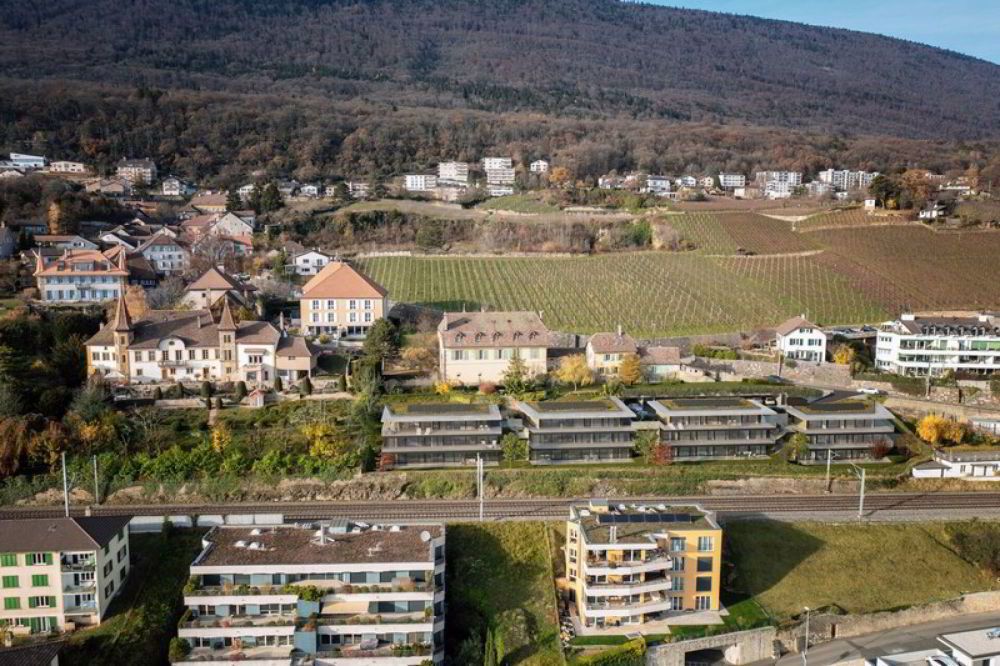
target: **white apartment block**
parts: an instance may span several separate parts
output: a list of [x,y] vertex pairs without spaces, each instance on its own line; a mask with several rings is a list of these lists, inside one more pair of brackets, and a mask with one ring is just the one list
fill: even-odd
[[9,165],[16,168],[29,170],[34,169],[43,169],[46,165],[47,159],[43,156],[39,156],[27,154],[13,153],[9,153]]
[[795,186],[788,182],[774,181],[768,181],[764,187],[764,195],[770,199],[783,199],[791,197]]
[[437,186],[437,177],[431,174],[407,174],[404,178],[404,188],[410,192],[428,192],[434,190]]
[[818,326],[810,322],[803,315],[788,320],[780,325],[776,330],[775,346],[786,359],[816,363],[824,363],[826,359],[827,343],[827,336]]
[[708,189],[715,187],[715,180],[712,176],[707,176],[700,179],[697,183],[702,187]]
[[763,187],[770,183],[780,183],[787,184],[792,187],[800,186],[802,183],[802,173],[789,171],[763,171],[754,173],[755,182],[759,187]]
[[746,177],[742,174],[719,173],[719,186],[724,189],[734,189],[738,187],[745,187],[746,183]]
[[544,160],[535,160],[529,164],[529,169],[531,173],[546,173],[549,171],[550,165],[548,161]]
[[86,172],[86,166],[83,162],[61,161],[51,162],[48,169],[50,173],[60,173],[81,174]]
[[671,191],[671,181],[669,177],[660,175],[648,175],[646,178],[645,192],[659,196],[668,196]]
[[439,376],[442,381],[474,386],[484,382],[501,383],[511,361],[517,355],[524,363],[529,377],[547,372],[547,351],[550,345],[550,333],[536,312],[484,312],[462,313],[445,313],[438,327],[439,353]]
[[170,236],[158,233],[138,247],[137,251],[143,255],[157,273],[164,275],[171,275],[183,273],[189,266],[191,253],[180,241]]
[[698,179],[689,175],[681,176],[675,179],[675,183],[678,188],[683,187],[692,188],[698,186]]
[[469,180],[469,167],[468,163],[451,161],[452,162],[442,162],[438,164],[438,173],[437,177],[438,181],[444,184],[467,185]]
[[938,376],[948,371],[963,374],[988,375],[1000,370],[1000,318],[992,314],[970,313],[959,316],[928,316],[906,313],[897,320],[883,323],[877,336],[875,362],[879,370],[908,376]]
[[484,171],[504,169],[509,169],[513,168],[512,158],[507,157],[485,157],[482,161],[482,166]]
[[100,624],[112,600],[122,589],[130,569],[128,516],[8,520],[0,522],[0,595],[4,598],[0,613],[0,625],[7,625],[16,636],[42,633],[71,631],[79,627]]
[[149,159],[121,159],[116,166],[116,175],[132,184],[138,183],[143,184],[149,184],[156,180],[157,176],[157,168],[154,162]]
[[370,525],[359,522],[337,521],[329,524],[262,527],[216,526],[203,540],[204,548],[190,567],[191,580],[184,591],[185,611],[177,633],[187,644],[188,654],[173,666],[201,666],[207,663],[230,664],[237,661],[270,666],[310,663],[316,666],[342,666],[355,663],[373,666],[417,666],[427,662],[444,663],[445,531],[444,525]]
[[513,185],[515,181],[515,170],[511,167],[499,167],[486,170],[486,177],[488,185]]
[[871,183],[873,179],[880,174],[877,172],[870,172],[858,170],[837,170],[833,168],[818,172],[818,177],[821,182],[829,184],[835,189],[839,191],[845,191],[861,189],[866,189]]

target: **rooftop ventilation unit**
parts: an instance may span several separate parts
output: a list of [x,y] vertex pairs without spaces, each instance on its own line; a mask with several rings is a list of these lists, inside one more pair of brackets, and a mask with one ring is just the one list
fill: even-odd
[[422,531],[420,535],[420,538],[422,542],[428,542],[432,539],[430,532],[426,531]]
[[247,547],[247,543],[243,540],[239,540],[235,542],[234,546],[237,548],[245,548]]

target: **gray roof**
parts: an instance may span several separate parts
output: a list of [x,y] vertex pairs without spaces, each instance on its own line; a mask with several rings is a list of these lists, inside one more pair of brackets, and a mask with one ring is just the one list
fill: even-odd
[[990,633],[998,629],[994,627],[989,626],[978,629],[940,635],[938,640],[957,651],[973,659],[977,659],[991,656],[1000,655],[1000,641],[989,636]]
[[382,422],[433,422],[446,421],[459,422],[497,420],[502,419],[498,405],[491,404],[431,403],[419,403],[402,406],[384,405],[382,416]]
[[0,666],[49,666],[65,645],[63,641],[48,641],[7,648],[0,648]]
[[445,348],[539,347],[548,347],[550,343],[550,332],[541,319],[538,313],[529,311],[515,312],[479,312],[461,313],[449,312],[445,313],[438,327],[442,343]]
[[95,550],[104,546],[119,532],[127,526],[131,516],[108,516],[104,517],[53,518],[9,520],[0,521],[0,552],[19,552],[84,551]]
[[[150,310],[133,324],[133,339],[130,349],[156,349],[162,339],[173,337],[182,340],[186,347],[206,347],[213,348],[219,346],[219,333],[218,324],[209,310],[180,311],[176,310]],[[257,344],[278,345],[280,334],[276,328],[268,322],[254,321],[243,321],[238,324],[236,342],[243,344]],[[113,325],[109,322],[87,341],[86,345],[113,345]]]
[[555,420],[589,418],[635,418],[635,414],[617,397],[611,396],[596,400],[573,402],[566,402],[552,401],[532,403],[521,401],[514,401],[512,408],[523,413],[536,421],[541,420]]

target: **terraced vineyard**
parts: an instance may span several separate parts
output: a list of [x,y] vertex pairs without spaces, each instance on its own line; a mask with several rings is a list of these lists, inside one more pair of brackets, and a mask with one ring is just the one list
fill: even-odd
[[[611,329],[620,324],[637,336],[655,336],[737,331],[772,325],[801,312],[823,325],[881,321],[905,309],[1000,308],[1000,233],[988,231],[936,233],[919,224],[873,225],[862,211],[848,211],[817,217],[837,220],[841,227],[792,232],[792,223],[751,213],[689,213],[663,219],[698,246],[693,252],[643,252],[574,257],[387,257],[362,260],[362,268],[390,290],[392,300],[418,303],[442,309],[540,310],[551,328],[585,333]],[[754,252],[757,256],[736,256],[738,246]]]
[[795,224],[795,228],[800,231],[818,230],[836,228],[860,227],[893,224],[907,224],[905,217],[899,216],[884,215],[872,216],[862,209],[858,208],[844,210],[832,211],[812,216]]

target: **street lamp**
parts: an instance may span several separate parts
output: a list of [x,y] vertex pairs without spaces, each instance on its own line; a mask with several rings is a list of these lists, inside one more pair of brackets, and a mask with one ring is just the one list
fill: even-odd
[[809,643],[809,631],[810,607],[803,607],[806,614],[805,626],[804,645],[802,655],[803,666],[807,666],[807,658]]

